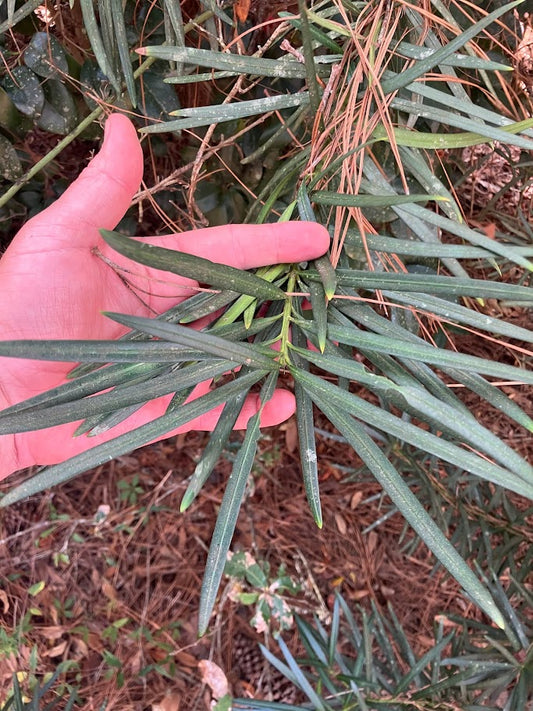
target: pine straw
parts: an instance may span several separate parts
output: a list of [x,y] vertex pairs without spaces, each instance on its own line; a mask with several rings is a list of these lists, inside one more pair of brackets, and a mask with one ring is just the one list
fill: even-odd
[[[252,612],[229,601],[227,585],[222,590],[210,633],[198,642],[196,638],[197,609],[206,551],[231,464],[225,458],[199,497],[184,515],[177,512],[189,476],[207,438],[204,434],[194,433],[141,449],[42,495],[0,513],[0,563],[2,574],[0,593],[4,630],[11,636],[31,608],[39,608],[24,631],[17,652],[0,661],[0,697],[9,689],[12,671],[28,671],[30,650],[37,646],[37,675],[54,670],[62,660],[76,660],[80,669],[65,675],[68,682],[79,685],[84,709],[99,709],[105,699],[109,710],[148,709],[168,692],[178,694],[181,709],[204,709],[207,702],[196,665],[200,659],[211,658],[225,670],[238,693],[255,691],[233,671],[234,640],[241,636],[260,641],[248,623]],[[293,422],[264,433],[253,488],[242,510],[233,547],[251,551],[259,560],[268,560],[273,571],[283,562],[289,573],[303,584],[303,591],[291,602],[303,616],[328,614],[335,591],[340,589],[354,610],[357,602],[368,609],[371,601],[384,613],[391,602],[415,652],[421,654],[432,645],[432,626],[442,613],[477,618],[479,614],[463,597],[455,582],[439,570],[423,545],[406,554],[404,547],[412,537],[397,513],[367,534],[362,531],[389,510],[387,500],[379,497],[379,487],[363,478],[346,484],[346,469],[357,469],[361,464],[348,447],[323,435],[319,444],[324,528],[318,531],[309,513],[300,477]],[[119,482],[130,481],[137,474],[143,491],[134,505],[121,501]],[[499,434],[510,431],[501,414],[484,408],[483,421]],[[117,672],[103,662],[104,647],[122,662],[123,684],[118,687]],[[532,438],[521,442],[521,454],[533,460]],[[95,526],[95,514],[100,506],[110,506],[106,520]],[[106,636],[114,622],[129,618],[117,632],[116,642]],[[43,580],[45,588],[32,598],[27,589]],[[1,487],[8,489],[22,477],[15,477]],[[56,560],[58,552],[68,555],[68,562]],[[161,670],[140,671],[158,663]]]

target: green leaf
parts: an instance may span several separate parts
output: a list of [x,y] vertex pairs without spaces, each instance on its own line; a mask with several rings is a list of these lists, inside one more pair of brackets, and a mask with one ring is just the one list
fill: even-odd
[[202,585],[198,624],[200,637],[206,632],[215,602],[218,589],[225,565],[229,548],[233,535],[248,479],[254,460],[260,433],[259,429],[261,412],[265,404],[272,396],[277,380],[277,373],[271,373],[267,379],[261,390],[260,397],[261,406],[259,411],[249,419],[243,442],[234,463],[230,477],[221,503],[210,546]]
[[2,83],[7,95],[19,111],[25,115],[35,119],[40,116],[44,105],[45,97],[44,92],[39,79],[34,72],[27,67],[23,66],[17,66],[12,69],[9,75],[5,76]]
[[194,348],[202,352],[209,353],[219,358],[224,358],[239,364],[243,363],[249,366],[264,369],[277,369],[277,365],[271,356],[260,351],[256,346],[246,343],[238,343],[226,340],[217,336],[176,324],[165,323],[155,319],[117,314],[106,313],[105,315],[122,324],[145,332],[156,337],[181,344],[182,346]]
[[177,111],[178,113],[187,113],[190,117],[144,127],[140,129],[142,133],[162,133],[241,119],[250,116],[306,105],[310,99],[305,91],[297,94],[280,95],[228,104],[224,104]]
[[[303,373],[300,369],[294,377],[305,385],[310,382],[310,387],[322,390],[324,396],[339,409],[357,417],[371,426],[379,429],[400,440],[407,442],[421,451],[430,453],[474,474],[494,483],[508,488],[526,497],[533,498],[533,482],[526,472],[515,473],[461,447],[414,425],[406,420],[391,414],[385,408],[376,406],[313,375]],[[346,359],[298,350],[306,359],[328,372],[359,382],[357,363]],[[462,433],[460,425],[454,428],[478,445],[481,452],[493,450],[505,445],[481,425],[472,430],[472,422],[468,422]],[[431,421],[446,419],[448,431],[458,419],[463,417],[461,413],[434,400],[433,408],[430,412]],[[427,399],[427,393],[420,388],[406,388],[414,393],[414,408],[416,409],[417,396]],[[404,387],[391,385],[389,391],[401,393]],[[377,392],[386,397],[387,390],[382,386]],[[519,456],[511,450],[511,460]],[[426,420],[427,411],[420,410]],[[523,469],[524,461],[520,460]],[[399,404],[392,398],[394,404]]]
[[184,512],[189,507],[212,472],[226,445],[244,404],[248,391],[244,390],[226,403],[199,461],[192,475],[180,505],[180,512]]
[[383,296],[391,301],[412,306],[419,312],[442,317],[448,321],[460,324],[467,324],[481,330],[502,335],[508,338],[521,340],[526,342],[533,343],[533,333],[529,330],[497,318],[491,317],[472,308],[465,307],[448,300],[428,295],[415,296],[391,291],[383,290]]
[[168,365],[139,363],[132,364],[120,364],[108,366],[87,374],[21,402],[0,411],[0,418],[5,415],[32,409],[40,409],[61,403],[74,401],[86,396],[99,392],[109,387],[132,381],[135,382],[137,378],[148,378],[158,374],[168,369]]
[[[301,465],[304,484],[307,498],[314,521],[320,529],[323,525],[318,478],[318,461],[314,428],[313,404],[311,399],[299,382],[295,380],[296,417]],[[305,336],[294,326],[293,339],[298,343],[305,345]],[[309,365],[304,361],[300,361],[299,366],[305,370]]]
[[381,90],[385,95],[394,92],[421,77],[436,66],[443,63],[451,56],[503,14],[507,12],[521,4],[524,0],[514,0],[516,1],[495,9],[492,13],[488,14],[476,23],[468,26],[468,28],[441,48],[431,54],[428,58],[418,61],[413,66],[392,78],[381,83]]
[[204,351],[194,350],[182,345],[157,341],[136,341],[114,340],[105,341],[77,340],[38,340],[0,341],[0,356],[15,358],[34,359],[46,361],[69,362],[89,361],[93,363],[134,363],[143,362],[148,363],[177,362],[191,360],[200,356],[204,357]]
[[22,165],[15,149],[8,139],[4,135],[0,134],[0,176],[11,182],[13,182],[21,176],[22,172]]
[[388,194],[384,195],[369,195],[357,194],[359,195],[345,194],[328,191],[315,191],[312,197],[314,202],[321,205],[325,205],[351,207],[372,207],[377,208],[421,202],[426,203],[430,201],[441,202],[447,199],[440,195],[413,194],[407,195]]
[[94,9],[93,0],[79,0],[83,18],[83,23],[93,51],[99,65],[102,71],[107,77],[113,86],[116,92],[120,94],[120,83],[117,78],[112,67],[112,62],[106,53],[96,18]]
[[103,443],[60,464],[49,467],[27,481],[11,490],[0,501],[0,508],[6,506],[68,480],[88,470],[164,436],[230,399],[244,389],[248,389],[265,375],[265,371],[253,371],[245,376],[224,385],[184,405],[180,408],[107,442]]
[[333,407],[322,391],[311,387],[307,381],[304,386],[315,403],[324,413],[331,422],[348,441],[367,466],[405,518],[436,557],[464,589],[466,593],[493,621],[502,630],[507,630],[507,624],[489,592],[481,583],[435,523],[429,516],[417,498],[411,491],[400,475],[392,466],[383,453],[357,421],[343,411]]
[[277,77],[287,79],[305,79],[306,75],[305,66],[301,63],[289,57],[282,59],[268,59],[224,52],[217,52],[209,50],[187,47],[147,46],[137,51],[142,55],[170,61],[174,61],[203,66],[218,70],[235,72],[241,74],[247,74],[265,77]]
[[44,130],[62,135],[66,134],[75,127],[77,120],[77,114],[74,100],[68,89],[60,80],[51,78],[45,82],[44,87],[45,101],[43,105],[41,115],[35,119],[36,125]]
[[316,330],[316,336],[320,352],[323,353],[326,345],[327,331],[328,325],[327,320],[328,316],[327,311],[326,296],[322,283],[310,282],[306,285],[309,290],[313,316],[313,320]]
[[429,345],[401,342],[382,335],[365,333],[361,331],[339,327],[331,325],[329,329],[329,338],[358,348],[362,348],[403,358],[411,359],[442,367],[452,367],[465,370],[469,372],[477,372],[503,379],[517,380],[527,384],[533,384],[533,372],[520,368],[494,362],[485,358],[447,351]]
[[137,104],[135,85],[127,35],[125,20],[125,15],[122,0],[109,0],[113,26],[115,42],[118,52],[128,94],[133,107],[135,108]]
[[[513,136],[533,127],[533,118],[498,128],[491,127],[480,128],[478,132],[440,133],[421,132],[397,127],[393,128],[394,140],[397,145],[401,146],[434,150],[455,149],[483,144],[492,141],[498,141],[505,144],[516,145],[526,150],[532,150],[533,142],[529,139],[517,137],[513,139]],[[465,124],[475,124],[472,120],[464,118],[459,119],[449,112],[427,109],[420,110],[419,104],[413,104],[413,112],[417,106],[416,116],[430,119],[438,116],[441,121],[450,125]],[[384,126],[378,125],[372,135],[373,140],[390,142],[390,138]],[[408,103],[402,104],[397,100],[394,107],[401,110],[409,107]]]
[[79,400],[60,404],[45,408],[26,410],[11,414],[0,413],[0,435],[48,428],[86,418],[96,414],[113,412],[123,407],[138,403],[143,403],[158,397],[169,394],[223,374],[232,368],[233,363],[226,360],[215,360],[202,365],[196,363],[183,369],[178,369],[156,376],[141,386],[137,383]]
[[215,263],[209,260],[189,254],[156,246],[145,242],[137,241],[131,238],[106,230],[100,230],[102,237],[111,247],[124,256],[142,264],[190,278],[202,283],[206,283],[216,288],[249,294],[262,300],[269,299],[286,299],[283,291],[266,281],[250,273],[222,264]]
[[24,63],[36,74],[45,78],[49,78],[56,75],[65,76],[69,74],[68,63],[63,48],[57,39],[51,34],[47,32],[37,32],[32,37],[24,53]]
[[143,73],[142,77],[143,95],[142,111],[144,115],[155,120],[160,121],[168,122],[172,113],[180,108],[180,103],[175,90],[166,83],[164,76],[152,70]]

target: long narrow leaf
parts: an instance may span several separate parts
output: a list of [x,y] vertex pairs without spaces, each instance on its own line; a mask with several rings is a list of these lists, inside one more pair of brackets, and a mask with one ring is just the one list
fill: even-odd
[[[306,495],[313,518],[317,526],[321,529],[323,524],[320,497],[318,474],[318,461],[314,428],[313,402],[299,382],[295,381],[296,418],[301,466]],[[294,326],[293,339],[298,344],[305,345],[305,336]],[[309,365],[302,359],[299,364],[301,368],[306,369]]]
[[135,384],[76,401],[60,404],[44,409],[26,410],[13,414],[0,414],[0,435],[44,429],[86,418],[96,414],[109,413],[123,407],[146,402],[223,374],[235,366],[230,360],[215,360],[203,365],[194,364],[186,368],[157,376],[141,386]]
[[124,256],[151,267],[176,274],[209,284],[216,288],[250,294],[261,299],[285,299],[285,293],[271,284],[250,273],[189,254],[160,247],[124,236],[116,232],[100,230],[102,237],[111,247]]
[[228,441],[238,416],[242,409],[247,395],[248,390],[244,390],[226,403],[221,414],[198,463],[193,473],[180,505],[180,512],[184,512],[189,507],[212,472]]
[[359,348],[363,348],[403,358],[422,361],[437,366],[463,369],[469,372],[477,372],[503,379],[517,380],[526,384],[533,384],[533,372],[528,370],[491,361],[483,358],[445,350],[428,345],[423,345],[394,341],[389,337],[341,328],[336,326],[329,326],[329,338]]
[[245,376],[222,386],[182,406],[182,407],[103,444],[99,445],[60,464],[49,467],[27,481],[11,490],[0,501],[0,507],[5,507],[22,499],[66,481],[88,470],[164,436],[230,399],[236,395],[243,389],[247,389],[265,375],[265,371],[254,371]]
[[38,340],[0,341],[0,357],[4,357],[60,362],[78,362],[82,361],[101,364],[108,363],[157,363],[186,361],[205,357],[202,351],[174,343],[164,343],[160,341],[148,341],[140,342],[117,340],[58,340]]
[[[318,377],[299,370],[294,377],[304,385],[320,390],[337,409],[354,415],[369,425],[413,446],[451,463],[480,477],[516,492],[523,496],[533,499],[533,482],[531,476],[528,482],[504,468],[457,445],[420,428],[353,394],[348,393]],[[338,364],[338,359],[327,368],[331,372],[346,375],[350,373],[348,360],[345,367]],[[309,360],[321,367],[325,367],[324,357],[319,354],[309,354]]]
[[439,294],[452,297],[461,296],[466,296],[486,298],[507,299],[513,298],[533,303],[533,288],[512,284],[494,282],[486,280],[466,279],[444,276],[409,273],[373,272],[339,268],[337,272],[338,283],[358,289],[392,289],[396,291],[416,292],[435,295]]
[[226,561],[248,479],[254,460],[260,433],[259,429],[261,412],[265,404],[272,396],[277,380],[277,373],[271,373],[261,391],[260,397],[261,405],[260,410],[249,420],[243,443],[235,460],[219,511],[208,555],[202,586],[199,611],[199,634],[203,635],[207,629]]
[[316,404],[353,447],[356,452],[360,456],[402,514],[436,557],[459,583],[468,595],[493,621],[500,629],[507,630],[507,625],[505,620],[488,591],[474,574],[427,513],[417,498],[411,491],[400,475],[393,467],[376,444],[372,440],[357,421],[331,405],[323,393],[312,388],[306,382],[305,387]]
[[152,319],[142,317],[107,313],[106,315],[119,323],[145,332],[153,336],[166,339],[168,341],[179,343],[183,346],[199,350],[206,353],[238,363],[243,363],[251,367],[275,369],[277,365],[272,357],[261,352],[252,344],[232,342],[211,334],[176,324],[165,323]]
[[499,17],[503,14],[509,11],[523,2],[523,0],[515,0],[515,1],[497,9],[484,17],[476,23],[471,25],[459,35],[450,41],[440,49],[436,51],[427,58],[416,62],[414,66],[406,70],[399,75],[382,83],[381,87],[381,91],[385,94],[391,93],[403,87],[421,77],[428,72],[434,67],[442,63],[455,52],[459,50],[468,42],[472,39]]

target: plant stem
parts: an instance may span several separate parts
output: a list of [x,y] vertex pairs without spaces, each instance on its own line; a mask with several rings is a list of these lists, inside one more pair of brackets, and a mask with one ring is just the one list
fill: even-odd
[[295,291],[296,278],[296,274],[294,270],[291,271],[288,278],[286,299],[284,305],[282,317],[280,340],[280,354],[279,361],[281,368],[290,365],[291,361],[289,351],[291,318],[292,310],[292,298],[291,294]]

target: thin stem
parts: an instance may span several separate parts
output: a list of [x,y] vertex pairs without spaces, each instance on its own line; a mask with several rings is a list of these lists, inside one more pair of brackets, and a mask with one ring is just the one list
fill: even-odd
[[[287,294],[283,309],[280,339],[280,354],[279,361],[281,368],[289,365],[291,361],[289,352],[290,338],[290,329],[292,318],[292,297]],[[288,293],[294,292],[296,281],[296,274],[292,269],[288,277],[287,289]]]

